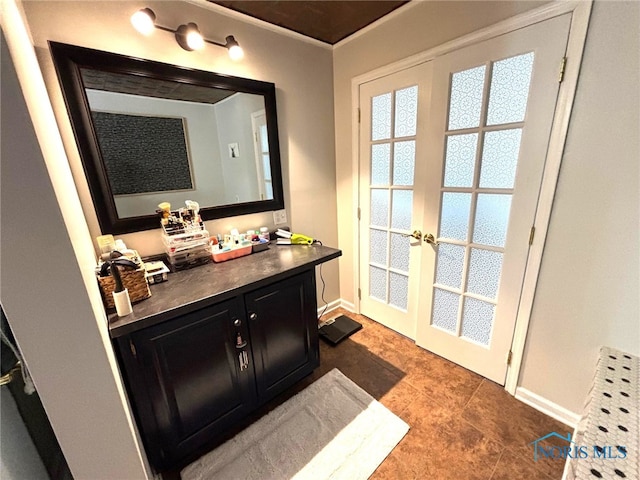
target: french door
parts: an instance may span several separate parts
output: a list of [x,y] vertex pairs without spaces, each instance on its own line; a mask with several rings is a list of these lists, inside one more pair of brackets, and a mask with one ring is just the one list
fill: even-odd
[[[361,86],[360,201],[362,212],[360,224],[360,258],[361,312],[413,339],[417,344],[502,384],[504,380],[529,248],[530,231],[534,218],[559,86],[558,73],[567,43],[571,15],[564,15],[440,56],[427,63],[404,71],[412,81],[391,75]],[[409,83],[418,89],[416,137],[394,136],[402,95]],[[396,171],[405,172],[407,167],[395,158],[403,158],[406,141],[415,141],[412,182],[408,185],[398,184]],[[387,111],[377,107],[391,99],[391,134],[380,140],[376,125],[386,125]],[[416,232],[416,238],[404,236]]]
[[418,183],[424,175],[425,163],[418,160],[426,156],[427,117],[429,111],[423,107],[430,103],[432,62],[428,62],[361,86],[361,99],[368,99],[361,103],[361,128],[360,151],[364,153],[360,166],[361,187],[360,192],[360,260],[361,306],[361,312],[410,338],[415,338],[419,290],[421,235],[412,236],[414,226],[422,222],[424,199],[424,191]]

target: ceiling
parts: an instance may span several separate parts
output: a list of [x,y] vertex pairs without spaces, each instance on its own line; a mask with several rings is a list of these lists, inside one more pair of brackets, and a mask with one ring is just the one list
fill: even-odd
[[408,2],[408,0],[304,0],[208,0],[214,3],[233,10],[321,41],[333,45],[375,21]]

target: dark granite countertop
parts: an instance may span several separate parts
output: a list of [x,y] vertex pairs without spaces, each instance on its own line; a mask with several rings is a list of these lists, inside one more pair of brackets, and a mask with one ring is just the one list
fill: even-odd
[[310,269],[317,265],[341,256],[342,252],[338,249],[317,245],[303,245],[281,246],[272,243],[267,250],[220,263],[212,263],[179,272],[169,274],[168,281],[150,286],[152,296],[133,305],[133,313],[124,317],[118,317],[115,313],[108,315],[110,336],[116,338],[167,320],[225,300]]

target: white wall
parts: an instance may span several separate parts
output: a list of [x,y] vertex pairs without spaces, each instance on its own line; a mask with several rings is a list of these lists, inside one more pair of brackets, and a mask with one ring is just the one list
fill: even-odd
[[[218,134],[221,163],[224,174],[225,196],[226,203],[245,202],[260,200],[259,192],[251,114],[265,108],[263,99],[258,95],[236,94],[216,104],[214,108],[218,119]],[[237,157],[230,159],[229,144],[238,143]]]
[[592,379],[600,345],[607,345],[640,355],[639,215],[640,193],[639,177],[640,153],[640,78],[639,51],[640,2],[596,1],[593,9],[578,87],[532,314],[520,382],[521,386],[576,413],[580,413]]

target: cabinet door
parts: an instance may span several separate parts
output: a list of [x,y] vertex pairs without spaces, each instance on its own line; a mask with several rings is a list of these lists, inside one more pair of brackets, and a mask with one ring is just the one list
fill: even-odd
[[263,402],[273,397],[313,371],[319,364],[319,354],[315,294],[315,279],[312,270],[305,273],[252,292],[245,296],[249,324],[259,400]]
[[[196,451],[244,416],[256,405],[256,395],[250,348],[243,343],[249,337],[241,300],[234,299],[133,334],[133,345],[136,352],[137,378],[129,385],[134,397],[148,452],[154,466],[161,469]],[[240,359],[245,353],[248,367]]]

